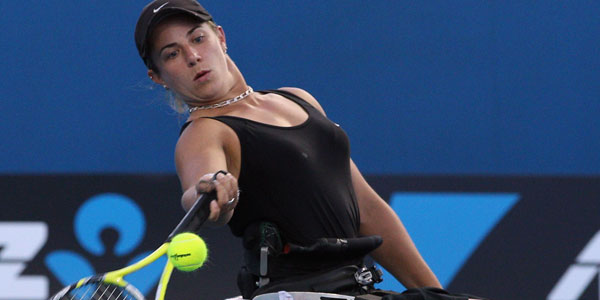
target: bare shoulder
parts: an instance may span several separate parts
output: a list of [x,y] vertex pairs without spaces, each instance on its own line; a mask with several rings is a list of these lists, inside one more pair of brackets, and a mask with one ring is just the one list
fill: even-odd
[[[199,118],[192,121],[182,133],[177,142],[175,150],[176,159],[178,159],[187,152],[199,153],[197,151],[218,150],[222,150],[227,148],[233,143],[237,141],[237,136],[233,130],[228,126],[220,121],[208,118]],[[184,156],[180,158],[186,158]]]
[[205,147],[211,144],[221,144],[223,135],[226,128],[226,126],[220,122],[212,119],[204,118],[199,118],[194,120],[187,126],[178,139],[176,147],[176,151],[184,151],[190,147],[194,148],[196,146],[201,145]]
[[306,91],[302,89],[294,87],[282,87],[278,89],[284,91],[286,91],[292,93],[297,96],[303,99],[313,106],[318,110],[325,115],[325,114],[324,110],[320,104],[316,99],[316,98]]
[[200,176],[212,171],[227,168],[226,157],[232,154],[232,146],[237,142],[237,137],[231,128],[223,123],[214,119],[200,118],[195,120],[184,130],[179,138],[175,147],[175,162],[177,171],[184,187],[198,180]]

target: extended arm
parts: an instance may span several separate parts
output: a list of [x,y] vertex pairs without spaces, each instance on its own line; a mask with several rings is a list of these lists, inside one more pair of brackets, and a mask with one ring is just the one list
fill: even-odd
[[[214,225],[222,225],[228,222],[233,214],[236,202],[228,203],[232,198],[236,198],[238,188],[236,179],[239,175],[239,169],[235,165],[235,151],[231,149],[232,135],[229,128],[216,121],[208,119],[198,119],[188,126],[178,141],[175,152],[175,157],[177,172],[184,192],[181,199],[182,206],[186,211],[190,208],[200,193],[216,189],[218,200],[210,203],[210,212],[209,220]],[[229,171],[227,175],[218,174],[216,182],[211,182],[212,174],[220,170]]]

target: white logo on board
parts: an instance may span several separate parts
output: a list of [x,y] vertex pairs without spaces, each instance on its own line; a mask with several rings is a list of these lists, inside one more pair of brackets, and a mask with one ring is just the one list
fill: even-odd
[[547,300],[578,300],[595,278],[598,277],[600,269],[600,231],[598,231],[592,238],[579,254],[576,259],[576,263],[571,265],[559,280],[550,293],[547,298]]
[[46,276],[40,275],[22,275],[23,270],[26,268],[28,262],[32,260],[47,241],[48,233],[47,225],[42,222],[0,222],[0,299],[48,299],[48,280]]

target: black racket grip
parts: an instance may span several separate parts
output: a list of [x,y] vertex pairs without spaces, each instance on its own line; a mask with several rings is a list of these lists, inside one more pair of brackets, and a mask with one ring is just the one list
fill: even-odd
[[[173,237],[178,234],[184,232],[194,232],[198,230],[206,221],[210,213],[210,202],[217,199],[216,190],[201,194],[195,202],[190,209],[171,233],[167,238],[167,242],[170,242]],[[227,172],[220,170],[213,175],[212,180],[215,180],[218,174],[227,174]]]

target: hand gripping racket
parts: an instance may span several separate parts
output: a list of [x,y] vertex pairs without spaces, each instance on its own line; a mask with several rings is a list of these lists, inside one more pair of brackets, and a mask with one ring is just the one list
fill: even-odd
[[[128,275],[147,266],[166,253],[171,239],[178,234],[184,232],[194,232],[198,230],[207,219],[210,212],[209,203],[217,198],[214,190],[213,192],[205,193],[200,196],[161,246],[149,255],[137,262],[121,269],[84,278],[73,284],[64,288],[60,291],[50,298],[50,300],[123,300],[127,299],[138,300],[145,300],[144,295],[136,288],[124,280],[124,276]],[[165,295],[169,279],[173,270],[173,266],[170,261],[167,261],[160,279],[155,298],[157,300],[163,300]],[[219,171],[213,175],[213,181],[219,173],[226,174],[226,171]]]

